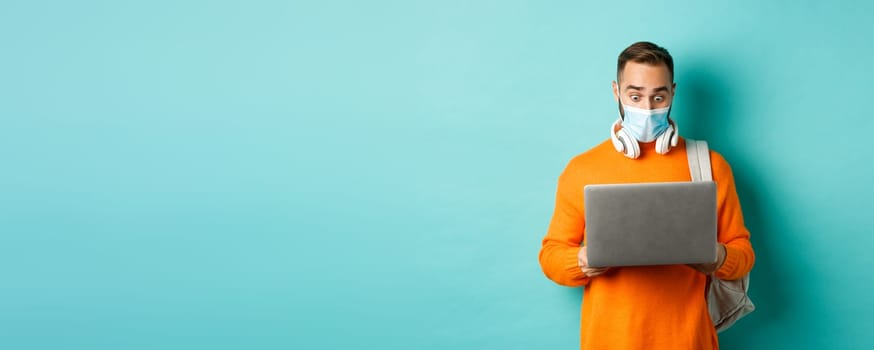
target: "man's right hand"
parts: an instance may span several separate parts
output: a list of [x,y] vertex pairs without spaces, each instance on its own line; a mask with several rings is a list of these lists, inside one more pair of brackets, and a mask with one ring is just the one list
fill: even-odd
[[588,267],[587,251],[585,246],[582,246],[578,254],[578,263],[583,273],[588,277],[594,277],[602,274],[606,272],[611,268],[607,267]]

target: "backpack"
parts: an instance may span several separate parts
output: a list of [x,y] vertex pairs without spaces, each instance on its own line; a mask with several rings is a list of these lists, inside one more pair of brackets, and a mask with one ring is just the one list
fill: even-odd
[[[749,281],[749,273],[738,280],[729,281],[717,278],[711,274],[707,276],[707,286],[705,290],[705,294],[711,319],[717,331],[721,332],[729,328],[738,320],[756,309],[748,295]],[[710,164],[709,148],[706,142],[686,139],[687,156],[692,177],[692,181],[712,181],[712,175]]]

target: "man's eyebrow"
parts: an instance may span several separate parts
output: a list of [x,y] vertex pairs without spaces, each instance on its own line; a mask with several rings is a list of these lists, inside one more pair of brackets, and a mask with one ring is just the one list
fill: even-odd
[[[625,87],[627,90],[629,89],[641,91],[645,90],[645,88],[640,86],[629,85]],[[655,92],[665,92],[670,90],[667,86],[662,86],[657,88],[656,88],[652,91]]]

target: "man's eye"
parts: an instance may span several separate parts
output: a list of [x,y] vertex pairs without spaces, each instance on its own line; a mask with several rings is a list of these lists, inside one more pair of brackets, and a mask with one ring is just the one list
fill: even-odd
[[634,96],[631,96],[631,100],[635,102],[638,102],[640,99],[640,97],[636,95],[632,95]]
[[664,97],[662,96],[657,96],[653,99],[657,102],[662,102],[664,99]]

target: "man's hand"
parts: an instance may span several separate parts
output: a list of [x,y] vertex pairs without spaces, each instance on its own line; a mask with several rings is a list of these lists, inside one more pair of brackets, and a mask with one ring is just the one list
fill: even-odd
[[587,251],[585,246],[582,246],[578,254],[578,263],[583,273],[588,277],[594,277],[602,274],[606,272],[611,268],[607,267],[588,267]]
[[712,274],[721,267],[725,260],[726,254],[726,249],[724,245],[720,243],[717,243],[717,258],[716,262],[707,264],[687,264],[692,268],[707,275]]

